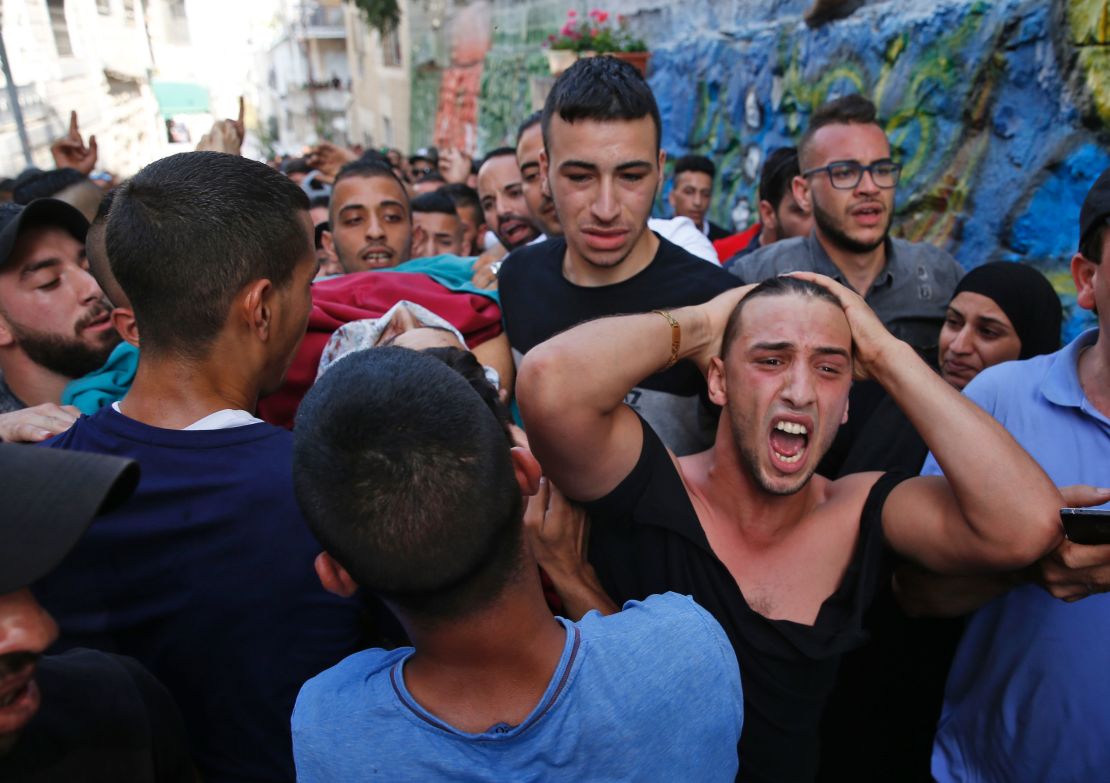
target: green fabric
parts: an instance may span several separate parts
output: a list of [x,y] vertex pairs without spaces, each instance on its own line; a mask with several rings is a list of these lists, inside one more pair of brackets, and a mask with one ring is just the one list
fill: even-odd
[[425,274],[441,285],[455,292],[464,292],[484,296],[499,304],[499,296],[497,290],[490,290],[477,287],[471,281],[475,257],[461,257],[445,254],[436,256],[413,259],[392,268],[378,270],[385,272],[396,272]]
[[195,83],[162,81],[154,80],[151,85],[163,117],[168,118],[181,114],[189,114],[206,113],[210,111],[208,90],[203,86]]
[[123,398],[129,389],[134,379],[138,363],[139,349],[126,342],[121,342],[113,351],[104,365],[94,372],[73,381],[64,389],[61,400],[63,405],[73,405],[86,415],[92,415],[101,408]]

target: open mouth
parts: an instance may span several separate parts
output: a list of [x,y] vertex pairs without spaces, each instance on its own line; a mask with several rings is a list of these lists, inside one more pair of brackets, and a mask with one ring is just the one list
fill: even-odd
[[885,210],[881,204],[871,202],[859,206],[853,209],[851,213],[859,222],[869,226],[878,224],[883,218]]
[[773,424],[768,438],[771,457],[776,466],[784,472],[792,472],[799,468],[807,452],[811,427],[801,422],[787,419],[778,419]]
[[391,266],[393,263],[393,254],[390,250],[381,248],[373,248],[366,251],[360,255],[360,259],[370,267],[380,267]]
[[515,244],[526,240],[531,232],[531,227],[522,221],[510,220],[501,224],[502,231],[505,238],[509,244]]

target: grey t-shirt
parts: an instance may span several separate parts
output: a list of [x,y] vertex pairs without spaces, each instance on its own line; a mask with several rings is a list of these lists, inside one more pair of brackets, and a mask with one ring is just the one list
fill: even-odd
[[[930,362],[935,362],[940,329],[953,292],[964,271],[958,262],[947,252],[927,243],[918,243],[889,237],[886,246],[886,265],[863,297],[893,334],[911,345]],[[728,270],[746,283],[753,283],[781,274],[794,271],[808,271],[826,275],[849,287],[850,283],[832,261],[813,232],[808,236],[778,241],[738,260]]]

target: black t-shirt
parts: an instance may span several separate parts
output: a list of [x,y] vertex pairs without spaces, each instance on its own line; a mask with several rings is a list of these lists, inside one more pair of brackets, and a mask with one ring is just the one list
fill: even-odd
[[635,468],[609,495],[586,505],[591,519],[589,558],[608,593],[618,604],[668,590],[691,596],[718,620],[728,635],[739,660],[746,715],[740,743],[740,781],[813,781],[818,765],[820,716],[834,683],[841,654],[864,643],[863,616],[883,581],[889,581],[890,570],[881,522],[882,508],[890,491],[909,475],[886,473],[876,483],[864,505],[856,550],[837,591],[823,603],[814,626],[764,618],[748,606],[735,580],[713,552],[680,477],[664,445],[645,422],[643,450]]
[[181,715],[166,689],[133,658],[77,648],[61,655],[42,657],[35,676],[41,695],[41,707],[25,728],[10,753],[0,757],[0,781],[36,783],[190,783],[197,780],[187,749],[187,740]]
[[[506,259],[499,273],[499,292],[506,332],[517,364],[532,347],[581,322],[607,316],[638,313],[700,304],[740,284],[737,278],[661,237],[658,252],[646,268],[630,279],[609,286],[585,287],[572,284],[563,277],[562,268],[567,243],[560,237],[516,250]],[[648,420],[671,449],[683,456],[712,446],[718,415],[705,398],[706,381],[695,365],[685,361],[646,379],[631,391],[624,401]]]

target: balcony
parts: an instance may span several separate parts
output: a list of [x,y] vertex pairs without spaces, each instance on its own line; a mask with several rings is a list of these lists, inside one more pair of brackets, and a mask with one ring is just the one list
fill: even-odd
[[302,8],[300,15],[294,20],[294,27],[298,39],[346,39],[346,30],[343,7],[326,7],[314,5]]

